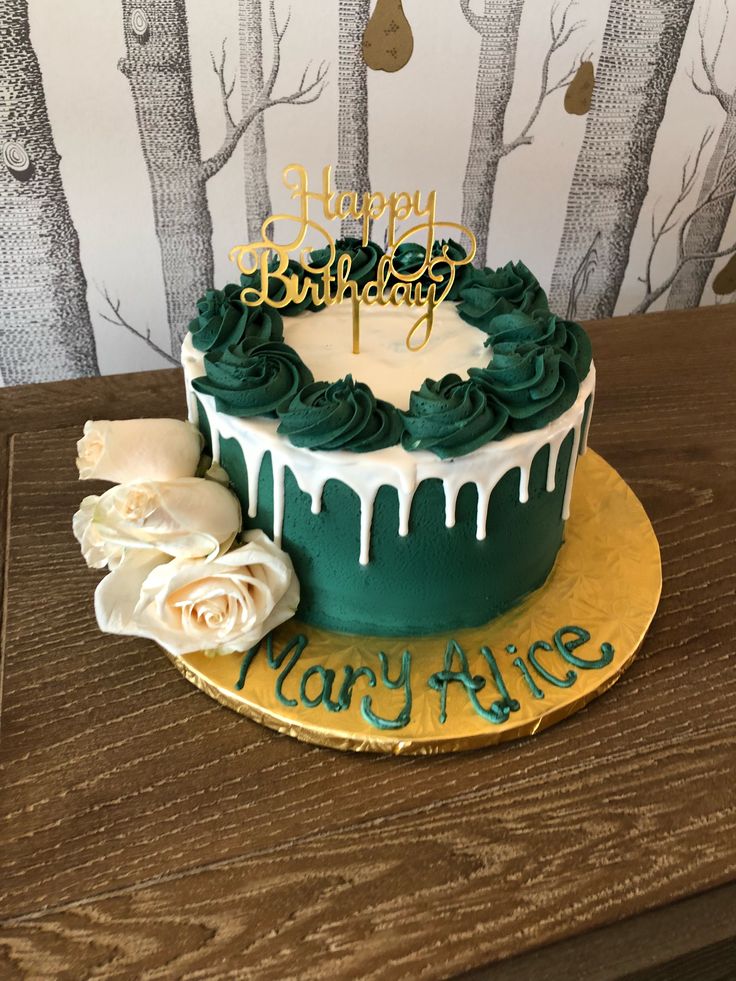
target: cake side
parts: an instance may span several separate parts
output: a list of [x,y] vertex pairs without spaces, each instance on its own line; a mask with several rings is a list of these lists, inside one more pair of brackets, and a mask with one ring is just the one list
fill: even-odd
[[199,423],[214,457],[223,465],[241,502],[246,526],[260,528],[282,545],[293,560],[303,595],[297,615],[305,621],[335,630],[392,635],[432,633],[484,623],[545,583],[562,543],[577,456],[585,447],[595,382],[593,365],[572,407],[543,428],[511,435],[457,459],[441,459],[427,451],[409,452],[399,445],[361,454],[344,451],[314,451],[294,446],[278,432],[278,421],[262,417],[242,419],[219,412],[212,396],[194,393],[191,382],[201,368],[201,359],[188,338],[183,349],[190,417]]
[[[415,354],[399,310],[387,304],[370,305],[359,350],[349,347],[350,303],[312,303],[308,286],[313,267],[289,260],[289,272],[304,288],[298,302],[285,299],[279,308],[245,304],[247,296],[272,297],[259,283],[268,275],[268,289],[282,287],[267,271],[242,277],[242,297],[235,284],[203,297],[182,351],[190,418],[200,426],[213,458],[223,465],[243,507],[245,526],[263,530],[291,555],[302,589],[298,615],[307,622],[339,631],[384,634],[425,634],[478,625],[504,611],[547,580],[562,542],[577,458],[585,445],[596,380],[590,343],[581,325],[553,315],[538,281],[521,262],[495,270],[464,268],[434,326],[431,306],[413,309],[431,326]],[[347,240],[337,244],[335,264],[347,257],[360,269],[387,262],[379,246]],[[390,267],[421,270],[425,253],[421,246],[397,247]],[[432,255],[465,255],[456,243],[436,243]]]

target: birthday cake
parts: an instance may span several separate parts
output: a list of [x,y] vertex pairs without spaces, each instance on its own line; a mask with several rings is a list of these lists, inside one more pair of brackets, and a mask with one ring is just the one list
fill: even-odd
[[[384,635],[431,634],[485,623],[546,582],[562,544],[576,461],[585,446],[595,380],[589,341],[581,326],[552,314],[540,284],[521,262],[481,271],[462,263],[466,254],[455,242],[435,242],[431,258],[438,259],[431,271],[440,288],[453,276],[444,305],[434,308],[432,330],[421,350],[411,349],[405,309],[392,305],[372,305],[361,315],[360,353],[351,350],[352,304],[316,304],[307,288],[299,302],[287,301],[280,307],[243,304],[243,291],[259,294],[259,272],[202,298],[182,351],[191,421],[200,427],[210,453],[224,468],[241,503],[245,527],[261,529],[291,556],[300,586],[299,619],[335,631]],[[375,243],[346,238],[336,243],[332,275],[344,255],[358,283],[375,279],[385,254]],[[425,264],[426,248],[405,242],[385,264],[409,277]],[[305,285],[328,257],[312,254],[305,267],[290,259],[287,276]],[[284,292],[284,282],[272,269],[268,277],[272,300]]]
[[[321,191],[309,191],[305,169],[293,164],[284,175],[300,213],[267,219],[261,241],[233,249],[241,280],[202,296],[181,350],[190,419],[88,423],[78,447],[80,476],[109,479],[119,486],[84,500],[73,524],[88,565],[111,570],[96,590],[96,614],[102,630],[153,637],[175,656],[199,650],[225,654],[245,650],[291,616],[319,628],[353,634],[404,636],[440,634],[486,624],[546,582],[563,542],[577,460],[585,448],[596,380],[589,339],[580,325],[553,313],[540,283],[521,261],[496,269],[472,267],[476,243],[467,228],[436,219],[434,192],[365,195],[332,191],[326,167]],[[362,237],[336,240],[309,214],[315,200],[328,221],[349,217],[362,222]],[[294,240],[279,246],[268,229],[280,219],[298,223]],[[371,221],[388,213],[385,249],[370,240]],[[458,232],[470,248],[434,233]],[[305,247],[306,233],[320,235],[323,245]]]

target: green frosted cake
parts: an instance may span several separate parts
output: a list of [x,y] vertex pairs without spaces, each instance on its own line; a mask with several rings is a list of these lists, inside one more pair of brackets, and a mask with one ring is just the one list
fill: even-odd
[[[595,381],[589,340],[581,326],[551,313],[543,289],[522,263],[510,264],[498,270],[463,268],[445,302],[434,310],[434,326],[426,347],[417,353],[406,348],[406,311],[394,306],[369,306],[362,314],[361,353],[351,354],[351,304],[316,307],[308,298],[281,308],[244,306],[240,292],[252,279],[206,293],[182,349],[190,420],[200,427],[212,457],[222,464],[241,503],[245,528],[261,529],[290,555],[302,591],[297,616],[304,622],[351,634],[410,635],[438,633],[484,624],[545,583],[562,544],[577,457],[585,448]],[[370,277],[383,251],[378,246],[343,239],[337,251],[350,254],[353,275]],[[418,245],[398,247],[393,266],[408,269],[425,259]],[[300,277],[310,275],[292,260],[290,271]]]

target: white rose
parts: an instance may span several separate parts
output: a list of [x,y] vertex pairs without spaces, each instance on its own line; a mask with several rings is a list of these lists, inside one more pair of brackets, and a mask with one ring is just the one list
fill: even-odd
[[95,609],[100,630],[110,633],[142,636],[155,640],[172,654],[180,655],[202,650],[220,654],[246,651],[277,626],[294,615],[299,601],[299,587],[290,558],[259,529],[245,534],[246,544],[209,562],[199,559],[174,559],[167,562],[148,553],[134,554],[101,581],[95,593]]
[[92,495],[84,498],[79,509],[73,517],[72,526],[74,535],[80,545],[84,559],[90,568],[103,568],[107,566],[111,569],[117,568],[124,556],[124,549],[117,544],[106,541],[99,533],[94,521],[94,513],[100,497]]
[[240,505],[234,494],[217,482],[191,477],[170,481],[154,481],[117,485],[100,496],[90,496],[84,499],[73,519],[73,530],[88,565],[97,569],[107,565],[112,569],[118,566],[129,549],[156,549],[170,556],[184,558],[205,557],[210,560],[229,548],[241,527]]
[[192,477],[197,470],[203,441],[198,429],[190,423],[174,419],[131,419],[115,421],[89,421],[85,422],[83,438],[77,443],[77,465],[81,479],[97,478],[117,483],[124,483],[140,480],[171,480],[181,477]]

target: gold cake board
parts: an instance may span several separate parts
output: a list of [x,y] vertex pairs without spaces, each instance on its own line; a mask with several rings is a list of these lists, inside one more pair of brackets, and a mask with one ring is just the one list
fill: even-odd
[[[641,504],[622,478],[596,453],[589,451],[579,460],[565,542],[548,582],[519,605],[484,626],[439,636],[390,638],[344,635],[289,621],[274,632],[270,652],[264,641],[244,669],[244,654],[211,657],[200,653],[171,659],[188,680],[221,703],[266,726],[309,743],[346,750],[402,754],[428,754],[466,750],[534,734],[562,720],[611,687],[632,662],[658,605],[662,581],[658,541]],[[467,658],[466,682],[457,678],[463,669],[462,654]],[[303,644],[284,650],[300,634]],[[580,642],[586,631],[590,641]],[[444,694],[445,720],[441,714]]]

